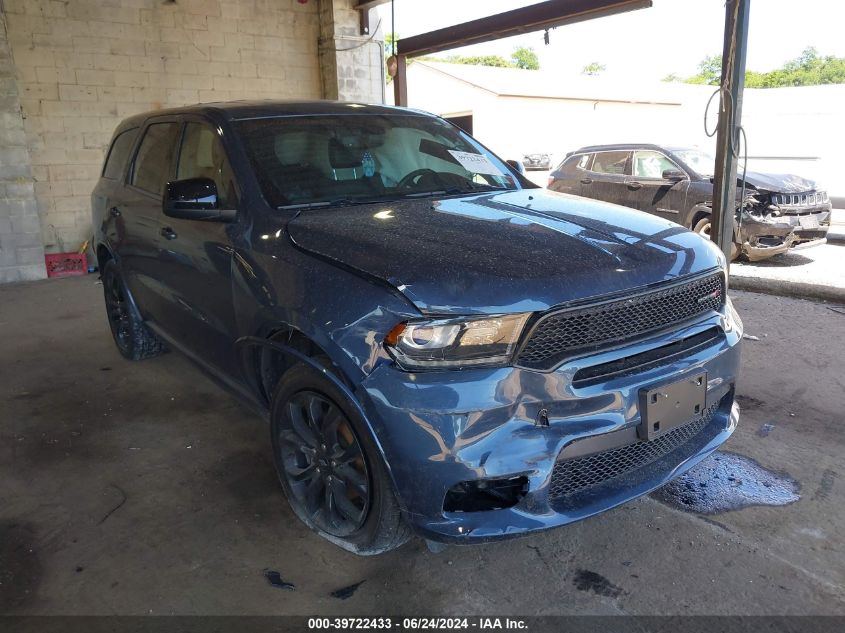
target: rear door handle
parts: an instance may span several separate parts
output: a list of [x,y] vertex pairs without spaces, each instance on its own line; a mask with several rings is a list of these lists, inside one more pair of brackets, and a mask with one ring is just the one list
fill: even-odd
[[628,186],[629,189],[633,191],[638,190],[642,188],[642,184],[638,182],[634,181],[635,182],[629,182],[627,186]]
[[121,214],[120,210],[115,206],[114,206],[109,209],[110,216],[115,217],[115,218],[120,216]]
[[160,229],[160,234],[167,239],[170,240],[176,239],[178,236],[171,227],[164,227]]
[[579,181],[583,184],[590,184],[594,181],[590,178],[588,177],[584,178],[583,178]]

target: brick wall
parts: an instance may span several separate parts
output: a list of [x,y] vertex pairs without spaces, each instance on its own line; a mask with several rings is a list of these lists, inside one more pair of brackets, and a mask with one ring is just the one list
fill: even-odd
[[0,12],[0,283],[42,278],[46,275],[44,263],[44,253],[30,166],[30,159],[10,52],[7,42],[5,20]]
[[[5,19],[31,166],[31,180],[24,174],[23,190],[34,186],[41,235],[47,251],[58,251],[56,234],[70,251],[91,235],[89,196],[99,174],[105,150],[117,123],[131,114],[161,108],[210,101],[258,98],[333,98],[381,101],[381,62],[379,45],[356,37],[358,16],[351,8],[353,0],[310,0],[304,4],[296,0],[0,0]],[[350,45],[343,38],[345,33],[364,45],[347,53],[333,50]],[[321,13],[332,21],[321,29]],[[0,235],[8,231],[0,214]]]

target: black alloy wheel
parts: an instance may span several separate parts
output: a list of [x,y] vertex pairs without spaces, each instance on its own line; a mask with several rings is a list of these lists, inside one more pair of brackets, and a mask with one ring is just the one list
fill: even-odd
[[121,280],[112,267],[103,277],[104,293],[108,319],[115,343],[124,355],[130,355],[132,346],[132,327],[130,310]]
[[315,391],[304,390],[296,393],[287,401],[282,422],[277,428],[279,457],[290,492],[301,509],[316,527],[334,536],[343,537],[354,533],[364,525],[370,508],[370,478],[364,453],[348,418],[340,408],[327,397]]

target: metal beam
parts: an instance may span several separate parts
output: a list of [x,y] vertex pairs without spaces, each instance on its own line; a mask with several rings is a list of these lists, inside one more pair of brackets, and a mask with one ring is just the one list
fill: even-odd
[[369,35],[371,30],[370,11],[371,9],[383,4],[390,2],[392,0],[359,0],[358,2],[353,8],[359,11],[359,17],[360,35]]
[[368,10],[387,3],[392,0],[360,0],[354,7],[354,9],[359,10]]
[[716,242],[729,261],[734,238],[735,214],[737,207],[737,171],[740,136],[741,117],[746,61],[750,0],[727,0],[722,65],[720,107],[718,124],[711,235],[711,239]]
[[398,42],[398,54],[408,57],[425,55],[450,49],[574,23],[652,6],[652,0],[548,0],[536,4],[403,39]]

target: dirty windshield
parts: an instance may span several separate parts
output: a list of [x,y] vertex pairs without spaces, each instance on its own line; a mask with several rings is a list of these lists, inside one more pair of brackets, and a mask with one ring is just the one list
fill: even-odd
[[236,126],[266,199],[274,207],[288,207],[354,204],[396,199],[492,191],[519,188],[506,164],[455,127],[433,117],[408,115],[351,115],[278,117],[239,121]]

